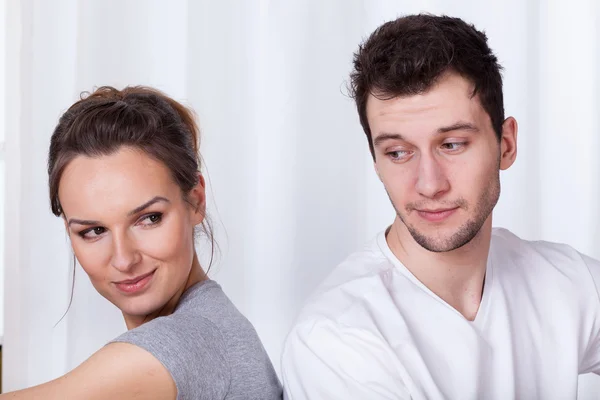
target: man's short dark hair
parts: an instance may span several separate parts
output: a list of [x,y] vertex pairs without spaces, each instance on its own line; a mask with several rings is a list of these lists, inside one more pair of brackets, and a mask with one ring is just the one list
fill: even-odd
[[484,109],[488,114],[497,137],[500,141],[504,116],[501,68],[496,57],[488,46],[486,35],[471,25],[458,18],[421,14],[401,17],[393,21],[388,22],[376,29],[354,54],[354,69],[351,74],[351,95],[355,100],[361,123],[368,140],[371,153],[375,157],[371,133],[366,114],[366,107],[369,94],[384,99],[425,93],[445,72],[454,72],[469,80],[474,85],[473,96],[478,95]]

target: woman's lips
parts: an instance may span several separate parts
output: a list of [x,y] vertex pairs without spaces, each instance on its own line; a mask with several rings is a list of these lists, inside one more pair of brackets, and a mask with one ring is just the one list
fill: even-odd
[[133,294],[137,293],[141,291],[148,285],[152,278],[156,270],[151,271],[151,272],[144,274],[132,279],[125,280],[119,281],[114,283],[118,290],[124,293],[129,294]]

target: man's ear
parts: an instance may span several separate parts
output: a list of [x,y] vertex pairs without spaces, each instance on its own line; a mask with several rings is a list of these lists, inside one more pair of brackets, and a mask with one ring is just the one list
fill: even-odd
[[515,162],[517,154],[517,139],[518,127],[517,122],[514,117],[509,117],[503,122],[502,129],[502,135],[500,143],[500,170],[506,170]]

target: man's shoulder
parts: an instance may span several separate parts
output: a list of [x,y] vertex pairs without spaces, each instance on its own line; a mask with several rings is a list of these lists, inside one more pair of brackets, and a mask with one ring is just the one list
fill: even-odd
[[533,240],[523,239],[507,229],[503,228],[494,228],[492,231],[492,251],[497,253],[496,255],[501,255],[509,256],[518,261],[525,259],[529,260],[533,257],[541,257],[550,264],[555,264],[560,267],[571,267],[577,264],[584,264],[587,257],[568,244],[542,240]]
[[494,228],[492,232],[492,247],[493,259],[500,263],[503,270],[509,270],[512,266],[512,271],[521,275],[529,276],[539,282],[549,279],[559,280],[572,286],[580,288],[589,287],[589,283],[595,283],[596,288],[600,287],[600,261],[580,252],[568,244],[542,240],[529,240],[523,239],[506,229],[502,228]]
[[322,316],[328,319],[335,320],[356,302],[357,298],[363,298],[366,293],[378,289],[394,267],[390,261],[380,249],[379,244],[383,232],[374,239],[368,242],[362,249],[351,254],[333,269],[325,279],[313,292],[305,303],[299,315],[297,322],[310,318],[315,318]]

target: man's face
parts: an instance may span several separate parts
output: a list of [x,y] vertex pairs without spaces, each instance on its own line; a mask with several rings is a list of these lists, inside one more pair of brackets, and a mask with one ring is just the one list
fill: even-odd
[[400,220],[417,243],[429,251],[444,252],[456,249],[470,242],[477,234],[491,213],[498,200],[500,192],[499,169],[508,169],[516,156],[516,122],[511,117],[504,122],[502,139],[498,141],[487,113],[481,105],[478,96],[472,96],[473,86],[469,81],[454,73],[447,73],[425,94],[381,100],[371,95],[367,103],[367,116],[374,146],[376,170],[385,187]]

